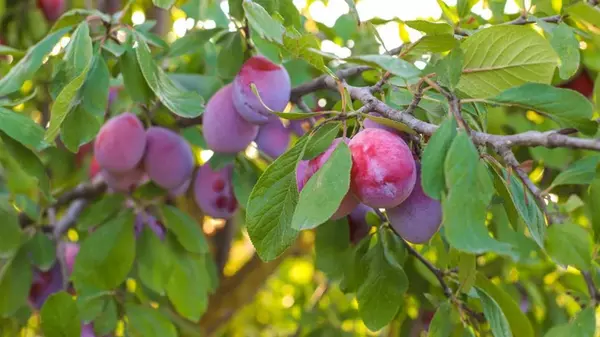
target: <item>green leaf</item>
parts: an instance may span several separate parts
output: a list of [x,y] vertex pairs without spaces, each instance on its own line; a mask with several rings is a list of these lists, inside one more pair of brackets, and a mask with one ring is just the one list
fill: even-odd
[[110,39],[105,41],[105,42],[102,46],[103,49],[109,52],[113,55],[118,58],[122,56],[125,51],[125,47],[122,45]]
[[365,325],[372,331],[376,331],[382,328],[390,322],[396,315],[403,303],[404,295],[408,288],[408,279],[403,269],[398,266],[390,265],[384,256],[384,249],[380,241],[374,247],[370,248],[362,261],[368,264],[366,278],[359,288],[356,296],[359,308],[359,314]]
[[63,68],[66,78],[69,82],[60,92],[56,98],[51,110],[50,124],[46,132],[45,141],[53,142],[60,130],[62,124],[71,110],[78,104],[78,94],[93,64],[92,59],[92,40],[87,22],[83,22],[75,31],[65,54],[65,68]]
[[110,290],[115,288],[121,284],[126,278],[133,264],[135,256],[134,219],[133,213],[128,209],[112,220],[101,226],[97,229],[87,238],[82,243],[74,265],[72,277],[76,289],[87,287],[95,287],[101,290]]
[[322,113],[318,112],[312,112],[308,113],[304,112],[274,112],[275,115],[284,119],[291,120],[301,120],[306,119],[312,117],[324,115]]
[[11,316],[20,308],[27,304],[28,297],[32,280],[32,269],[25,250],[21,249],[15,256],[3,262],[0,268],[0,316],[4,317]]
[[174,258],[168,248],[157,236],[150,228],[145,225],[137,241],[137,270],[140,280],[150,289],[162,296],[165,294],[165,289],[169,281],[171,274]]
[[0,106],[0,129],[10,137],[22,144],[24,146],[32,150],[40,148],[43,144],[44,131],[42,127],[26,116],[4,108]]
[[[214,28],[212,29],[206,29],[190,31],[184,36],[176,40],[171,46],[169,50],[168,57],[178,57],[187,54],[199,52],[199,48],[209,41],[212,37],[222,32],[224,30],[220,28]],[[230,13],[232,9],[230,5]],[[241,0],[240,3],[240,8],[241,6]]]
[[485,224],[486,214],[486,208],[491,200],[494,190],[491,178],[484,164],[480,161],[479,154],[468,135],[461,131],[455,138],[447,153],[444,168],[446,184],[449,189],[449,194],[442,203],[443,212],[444,235],[451,246],[461,251],[477,254],[489,251],[494,251],[501,254],[510,254],[510,245],[498,241],[490,236]]
[[[196,92],[201,95],[204,99],[206,101],[216,93],[223,85],[223,81],[219,77],[215,76],[209,76],[193,74],[168,73],[168,76],[177,83],[188,90]],[[208,148],[204,144],[203,148]]]
[[579,43],[572,28],[565,23],[561,22],[550,34],[550,43],[560,58],[559,73],[560,78],[565,80],[575,75],[579,67],[580,61],[580,56]]
[[18,50],[9,46],[4,45],[0,45],[0,55],[6,56],[4,55],[10,55],[14,57],[21,57],[26,54],[25,53],[24,51]]
[[197,256],[184,252],[180,252],[175,261],[166,290],[168,298],[180,315],[192,321],[197,322],[205,311],[208,304],[208,290],[210,286],[210,282],[207,271],[206,260],[201,256]]
[[79,218],[77,227],[81,230],[87,230],[95,226],[103,224],[115,215],[123,208],[125,197],[120,194],[106,194],[100,199],[89,206],[82,212]]
[[600,205],[600,179],[596,179],[590,184],[589,189],[587,203],[591,216],[592,227],[594,231],[594,242],[598,242],[600,239],[600,208],[593,205]]
[[247,165],[237,165],[234,170],[232,176],[232,182],[233,186],[234,194],[239,205],[245,209],[249,199],[252,190],[258,179],[258,175],[257,172]]
[[512,337],[513,335],[505,315],[502,310],[493,298],[488,295],[484,290],[478,289],[477,288],[477,292],[482,303],[484,314],[489,324],[494,337]]
[[445,301],[438,307],[433,317],[429,327],[428,337],[450,337],[454,327],[457,322],[457,313],[449,301]]
[[[30,253],[33,264],[43,271],[49,270],[54,264],[56,260],[56,247],[54,242],[45,234],[41,232],[36,232],[36,234],[32,237],[28,243],[28,250]],[[0,236],[4,241],[5,237],[5,234],[0,232]],[[2,229],[1,232],[2,232],[6,229]],[[3,219],[7,219],[4,216]],[[18,244],[18,238],[16,241]],[[19,233],[20,236],[20,230]]]
[[345,59],[346,61],[359,64],[363,64],[379,68],[388,71],[394,75],[407,79],[418,77],[421,72],[416,66],[402,59],[387,55],[362,55]]
[[106,304],[103,310],[100,315],[95,318],[94,323],[94,330],[97,336],[104,336],[115,330],[118,322],[118,317],[117,308],[115,302],[112,298],[106,300]]
[[187,251],[199,254],[203,254],[208,252],[208,244],[199,224],[191,216],[175,207],[168,205],[162,205],[160,208],[161,217],[164,224],[177,238],[180,243]]
[[60,18],[55,22],[50,31],[53,32],[60,30],[64,28],[70,28],[80,23],[84,20],[89,16],[95,16],[99,17],[102,21],[107,23],[111,22],[111,17],[106,14],[94,9],[90,9],[76,8],[77,9],[72,9],[62,14]]
[[[279,4],[278,13],[282,15],[286,27],[293,27],[297,29],[302,29],[302,22],[300,14],[297,8],[292,0],[278,0]],[[356,14],[356,9],[353,3],[353,0],[346,0],[352,11]]]
[[312,34],[301,34],[296,31],[294,35],[290,33],[283,36],[283,40],[282,44],[286,51],[290,53],[293,57],[302,59],[317,69],[324,73],[334,76],[335,75],[326,65],[322,54],[320,52],[320,42],[316,36]]
[[573,90],[554,87],[548,84],[532,83],[528,83],[517,87],[509,89],[488,100],[491,103],[514,106],[536,111],[545,114],[564,127],[573,127],[578,129],[588,135],[593,135],[597,132],[598,128],[597,124],[591,121],[593,113],[593,106],[589,100],[581,94]]
[[580,2],[568,7],[564,10],[565,14],[566,14],[578,21],[582,21],[586,23],[597,27],[600,26],[600,10],[596,7],[587,2]]
[[137,59],[142,73],[148,85],[157,96],[162,103],[172,112],[181,117],[190,118],[196,117],[202,114],[204,110],[203,106],[204,102],[203,98],[195,92],[183,90],[180,86],[177,86],[155,62],[152,57],[151,51],[145,41],[136,32],[135,39],[139,45],[135,48]]
[[413,45],[410,49],[409,54],[414,55],[421,55],[429,52],[438,53],[447,51],[451,50],[459,45],[458,41],[454,37],[454,35],[450,34],[445,34],[441,35],[427,35],[422,37],[417,41]]
[[435,132],[430,139],[423,153],[421,167],[422,172],[421,182],[424,192],[429,196],[437,200],[441,200],[442,194],[445,188],[444,163],[449,149],[457,133],[456,129],[457,127],[456,121],[452,118],[448,118],[441,123],[439,128]]
[[349,225],[346,217],[338,220],[332,220],[328,221],[317,228],[315,234],[315,266],[326,274],[329,279],[336,279],[344,275],[345,267],[345,261],[351,258],[350,245],[350,236]]
[[108,106],[108,102],[110,81],[110,75],[107,63],[102,56],[102,54],[98,54],[94,56],[93,65],[82,87],[82,105],[84,110],[88,113],[102,118]]
[[238,32],[229,32],[221,44],[221,49],[218,55],[217,64],[217,70],[219,75],[223,78],[234,78],[241,68],[244,62],[244,48],[241,34]]
[[71,28],[65,28],[48,35],[34,46],[28,50],[27,54],[15,65],[14,65],[4,77],[0,79],[0,97],[10,94],[19,90],[25,81],[31,78],[38,70],[42,65],[45,58],[60,40]]
[[83,145],[93,140],[102,126],[103,122],[102,118],[94,115],[89,112],[80,105],[78,105],[75,109],[68,113],[61,127],[61,139],[66,148],[75,154],[81,145]]
[[0,225],[0,258],[3,258],[11,256],[17,251],[22,242],[22,234],[17,213],[11,205],[0,204],[0,217],[2,220],[2,225]]
[[323,165],[308,181],[300,193],[298,202],[292,220],[292,227],[297,230],[312,229],[318,226],[326,221],[336,212],[347,193],[350,185],[350,172],[352,165],[352,160],[350,151],[346,143],[341,141],[336,147],[329,158]]
[[248,201],[246,213],[246,223],[249,236],[260,258],[264,261],[273,260],[286,250],[295,240],[299,232],[290,225],[298,200],[298,192],[296,184],[296,167],[304,152],[307,142],[310,138],[310,134],[299,139],[296,145],[278,158],[268,166],[254,187]]
[[590,337],[594,337],[596,332],[596,320],[595,311],[593,307],[588,306],[577,314],[575,318],[571,323],[571,332],[570,336]]
[[41,309],[41,327],[45,337],[55,337],[78,336],[81,334],[81,323],[77,306],[75,301],[71,295],[64,291],[60,291],[49,296]]
[[240,21],[244,18],[244,9],[242,5],[243,1],[244,0],[228,0],[229,10],[230,15]]
[[147,84],[137,59],[135,50],[132,47],[133,43],[130,37],[125,45],[126,47],[125,52],[120,56],[119,63],[125,88],[129,96],[136,102],[146,104],[150,102],[153,97],[152,89]]
[[79,313],[81,320],[87,322],[95,320],[104,310],[106,306],[107,300],[107,296],[111,294],[110,292],[106,291],[100,291],[93,289],[89,289],[85,288],[83,289],[78,289],[76,301]]
[[547,252],[556,262],[560,264],[573,266],[583,271],[587,271],[591,269],[592,265],[592,239],[587,230],[576,224],[556,224],[548,228],[547,233],[546,242]]
[[549,84],[551,80],[558,61],[558,57],[547,40],[528,26],[502,25],[483,29],[470,36],[463,42],[461,47],[464,51],[465,57],[463,72],[458,88],[469,96],[476,98],[492,97],[507,89],[521,85],[528,82],[543,83]]
[[170,9],[174,4],[175,2],[175,0],[152,0],[153,4],[156,6],[166,10]]
[[244,9],[246,18],[252,30],[258,34],[263,38],[267,40],[283,44],[283,38],[285,31],[285,29],[281,23],[272,18],[269,14],[263,7],[256,3],[251,1],[244,1],[242,5]]
[[565,170],[559,173],[551,184],[550,188],[562,185],[589,185],[595,178],[599,168],[600,162],[600,155],[595,155],[593,156],[584,157],[573,163]]
[[462,18],[463,18],[469,15],[473,6],[479,2],[479,0],[458,0],[457,3],[457,7],[458,15]]
[[9,107],[14,107],[18,105],[26,103],[32,100],[37,97],[38,97],[38,93],[37,88],[34,88],[28,95],[23,97],[12,99],[8,97],[6,97],[0,98],[0,106]]
[[423,20],[411,20],[407,21],[403,21],[406,25],[414,29],[425,33],[429,35],[434,35],[453,34],[454,30],[449,24],[445,23],[439,23],[431,22]]
[[435,66],[435,70],[439,83],[444,86],[449,88],[450,90],[454,90],[455,87],[459,82],[461,75],[461,69],[463,68],[464,56],[464,52],[459,48],[455,48],[446,56]]
[[129,324],[126,325],[127,333],[132,337],[177,337],[177,331],[171,322],[157,310],[135,304],[125,304],[125,310]]
[[308,141],[302,159],[307,160],[313,159],[322,153],[332,144],[333,140],[337,137],[339,131],[340,123],[331,123],[322,126],[313,134]]
[[459,262],[458,266],[459,270],[459,278],[460,290],[464,293],[468,293],[474,284],[476,275],[476,259],[475,255],[463,253],[460,253],[459,258]]
[[406,125],[400,122],[394,121],[394,120],[383,117],[373,115],[369,114],[362,114],[362,116],[366,118],[374,121],[378,123],[383,125],[388,126],[402,132],[410,134],[416,134],[416,132]]
[[535,336],[533,327],[530,321],[526,315],[520,308],[519,305],[512,296],[500,287],[496,285],[483,273],[477,272],[475,284],[478,292],[482,290],[490,297],[494,300],[504,314],[510,326],[510,328],[514,337],[531,337]]

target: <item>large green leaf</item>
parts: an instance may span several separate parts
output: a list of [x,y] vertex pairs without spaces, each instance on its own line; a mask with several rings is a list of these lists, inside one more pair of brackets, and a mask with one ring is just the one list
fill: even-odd
[[438,80],[440,84],[447,87],[452,91],[459,82],[461,75],[461,69],[463,68],[464,56],[464,52],[459,48],[455,48],[446,56],[436,64],[435,69],[437,76]]
[[382,241],[378,241],[376,245],[369,249],[362,262],[368,264],[366,278],[359,287],[356,297],[359,307],[359,314],[365,325],[372,331],[376,331],[382,328],[390,322],[396,315],[403,304],[403,297],[408,288],[408,279],[403,269],[398,265],[391,265],[385,257]]
[[5,258],[13,255],[22,243],[22,233],[19,224],[17,214],[12,206],[8,204],[0,204],[0,218],[2,219],[2,223],[0,226],[0,258]]
[[244,62],[244,48],[241,34],[238,32],[228,32],[221,43],[221,49],[218,55],[217,64],[218,74],[223,78],[234,78],[241,68]]
[[440,126],[432,136],[426,146],[422,156],[421,169],[422,171],[421,182],[424,192],[432,198],[440,200],[445,187],[444,164],[448,151],[456,135],[456,121],[452,118],[447,118]]
[[42,65],[43,61],[46,56],[70,29],[71,28],[63,28],[47,36],[34,46],[28,50],[27,54],[13,67],[10,70],[4,77],[0,79],[0,97],[13,93],[20,89],[24,82],[32,77]]
[[204,110],[204,101],[202,97],[194,92],[185,90],[181,87],[175,84],[156,63],[153,58],[150,49],[144,40],[139,34],[135,33],[135,40],[139,45],[135,48],[137,59],[142,73],[148,85],[164,105],[171,111],[177,115],[187,118],[191,118],[196,117],[202,114]]
[[119,59],[119,63],[124,84],[125,90],[134,101],[144,104],[148,104],[154,96],[152,90],[147,84],[137,59],[136,52],[132,47],[133,42],[130,36],[125,45],[126,47],[124,52]]
[[250,27],[263,38],[267,40],[283,44],[283,38],[285,31],[283,25],[271,17],[267,11],[260,5],[252,1],[243,1],[243,7]]
[[175,0],[152,0],[153,4],[156,6],[166,10],[170,9],[174,4],[175,2]]
[[554,28],[550,34],[550,42],[552,46],[557,53],[560,59],[559,70],[559,76],[565,80],[575,75],[579,67],[580,61],[580,56],[579,43],[572,28],[566,24],[561,22],[556,28]]
[[128,303],[125,307],[125,312],[128,319],[128,323],[126,327],[128,335],[132,337],[178,337],[177,332],[175,328],[168,318],[163,315],[158,311],[154,309],[135,304]]
[[312,34],[301,34],[297,32],[290,31],[289,33],[283,36],[283,41],[282,43],[285,50],[292,54],[293,57],[304,60],[317,69],[324,73],[334,75],[334,73],[327,67],[322,54],[318,52],[320,49],[320,42],[316,36]]
[[501,25],[483,29],[467,38],[462,45],[465,54],[463,74],[457,88],[470,96],[477,98],[492,97],[507,89],[521,85],[528,82],[543,83],[550,83],[555,69],[558,63],[558,57],[547,40],[528,26]]
[[352,165],[352,160],[349,148],[345,142],[341,141],[336,147],[329,158],[323,165],[308,181],[300,193],[298,203],[292,219],[292,227],[298,230],[315,228],[326,221],[336,212],[347,193],[350,186],[350,172]]
[[150,289],[161,295],[165,295],[165,289],[169,281],[174,261],[174,257],[167,247],[148,226],[145,225],[137,241],[137,271],[141,281]]
[[479,154],[468,135],[464,132],[460,132],[455,138],[447,153],[444,166],[446,184],[449,190],[448,196],[442,201],[443,213],[443,222],[444,234],[450,245],[459,250],[477,254],[489,251],[494,251],[501,254],[510,254],[510,245],[498,241],[490,236],[485,224],[486,214],[486,208],[491,200],[494,191],[491,177],[486,167],[480,159]]
[[86,112],[102,118],[108,106],[110,79],[110,75],[107,63],[101,53],[99,53],[94,56],[93,65],[89,72],[88,76],[82,88],[82,105]]
[[89,112],[80,105],[78,105],[75,109],[68,113],[61,126],[61,139],[66,148],[75,154],[81,145],[88,143],[94,139],[103,124],[102,118],[94,115]]
[[587,271],[591,269],[592,265],[592,247],[593,243],[589,232],[579,225],[570,223],[566,224],[554,224],[548,228],[546,240],[547,252],[556,262],[560,264],[573,266],[583,271]]
[[177,238],[181,245],[188,251],[193,253],[202,254],[208,252],[208,244],[199,224],[191,216],[175,207],[168,205],[163,205],[160,209],[163,223]]
[[513,335],[505,315],[502,310],[493,298],[488,295],[483,289],[478,289],[477,292],[481,301],[483,307],[483,311],[486,318],[490,325],[490,328],[494,337],[512,337]]
[[399,58],[388,55],[363,55],[347,58],[346,61],[359,64],[364,64],[383,69],[397,76],[408,79],[416,77],[420,75],[420,70],[411,63]]
[[87,239],[82,242],[81,246],[74,265],[72,277],[76,289],[88,287],[94,287],[100,290],[110,290],[115,288],[121,284],[126,278],[133,264],[135,256],[134,219],[133,213],[129,210],[122,213],[117,217],[96,229]]
[[338,220],[331,220],[323,224],[316,229],[315,238],[315,266],[327,275],[331,279],[336,279],[344,275],[346,261],[352,257],[349,238],[350,238],[349,225],[346,217]]
[[200,47],[206,43],[214,36],[224,30],[220,28],[214,28],[212,29],[206,29],[190,31],[184,36],[174,41],[169,50],[168,57],[176,57],[181,56],[186,54],[198,52]]
[[0,317],[5,317],[13,315],[22,306],[26,305],[32,279],[32,269],[28,259],[26,250],[22,249],[14,256],[4,262],[0,267]]
[[580,22],[597,27],[600,26],[600,11],[597,6],[592,5],[586,1],[582,1],[574,4],[575,5],[570,6],[565,9],[565,13],[574,19]]
[[260,258],[265,261],[273,260],[292,244],[300,232],[291,226],[292,219],[298,200],[298,192],[296,184],[296,167],[304,152],[309,136],[305,136],[299,140],[295,146],[271,163],[260,177],[253,189],[246,208],[246,223],[249,236]]
[[458,314],[450,301],[445,301],[438,307],[433,317],[429,327],[428,337],[450,337],[452,332],[456,325],[458,321]]
[[37,149],[42,146],[43,143],[44,131],[42,127],[26,116],[4,108],[0,106],[0,129],[10,137],[14,139],[23,145],[31,149]]
[[119,211],[123,208],[125,197],[120,194],[105,194],[102,198],[88,206],[81,214],[78,220],[78,229],[83,230],[87,230],[95,226],[103,224],[109,219],[113,217]]
[[[41,270],[46,271],[50,269],[54,264],[56,260],[56,246],[54,242],[45,234],[41,232],[36,232],[36,234],[32,237],[28,243],[28,249],[31,255],[31,259],[33,264]],[[0,236],[0,237],[4,238],[4,232]]]
[[81,323],[78,309],[75,301],[71,295],[64,291],[60,291],[49,296],[41,309],[41,327],[45,337],[55,337],[78,336],[81,334]]
[[594,180],[599,169],[600,161],[600,155],[594,155],[592,156],[585,157],[573,163],[565,170],[559,173],[551,184],[551,188],[562,185],[576,184],[581,185],[589,185]]
[[514,106],[536,111],[545,114],[564,127],[574,127],[587,134],[594,135],[598,129],[597,123],[591,121],[593,113],[593,105],[586,97],[576,91],[572,90],[554,87],[548,84],[532,83],[528,83],[520,86],[508,89],[487,100],[491,103]]

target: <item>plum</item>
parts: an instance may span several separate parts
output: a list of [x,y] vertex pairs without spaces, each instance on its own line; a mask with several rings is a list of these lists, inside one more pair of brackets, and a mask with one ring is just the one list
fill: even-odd
[[414,189],[408,198],[398,206],[385,210],[392,226],[397,233],[406,240],[412,243],[418,244],[427,242],[439,230],[442,220],[442,206],[440,201],[431,198],[425,194],[422,188],[421,179],[420,165],[416,164],[417,174],[417,178]]
[[[404,132],[401,131],[389,126],[381,124],[370,119],[366,118],[365,118],[363,122],[363,126],[366,128],[374,128],[386,130],[390,132],[394,133],[400,136],[407,143],[410,139],[409,135]],[[368,114],[377,117],[382,117],[381,115],[375,112],[371,112]]]
[[398,135],[382,129],[370,128],[361,131],[353,137],[349,144],[352,157],[351,190],[362,203],[374,208],[390,208],[399,205],[409,196],[413,189],[416,181],[416,165],[409,147]]
[[161,240],[164,240],[166,234],[166,230],[163,224],[155,217],[143,211],[136,214],[135,223],[134,221],[135,234],[137,238],[145,226],[149,227]]
[[101,172],[101,169],[96,159],[95,155],[93,156],[92,156],[89,167],[89,173],[88,175],[90,179],[93,179],[97,174]]
[[135,168],[132,170],[127,172],[116,174],[110,172],[106,170],[101,170],[100,173],[109,188],[117,192],[128,193],[134,190],[140,183],[144,175],[144,171],[139,168]]
[[257,147],[271,158],[276,158],[283,154],[287,149],[291,138],[290,131],[284,126],[279,118],[275,115],[271,115],[268,122],[260,127],[258,134],[255,140]]
[[289,122],[288,129],[290,130],[295,134],[300,137],[304,135],[307,131],[307,128],[306,130],[304,126],[308,124],[306,120],[292,120]]
[[87,324],[82,324],[81,327],[81,332],[80,337],[96,337],[94,330],[92,322]]
[[104,169],[113,173],[124,173],[133,169],[140,163],[144,155],[146,147],[146,133],[142,124],[135,114],[127,112],[110,119],[102,126],[98,134],[94,143],[94,152],[99,165]]
[[184,182],[190,178],[194,167],[194,157],[190,146],[185,139],[175,132],[162,127],[149,127],[146,133],[147,137],[147,146],[143,161],[145,170],[151,180],[159,186],[165,189],[173,189],[181,186]]
[[350,239],[351,243],[355,244],[361,241],[370,232],[371,226],[367,223],[366,218],[367,214],[374,210],[370,207],[361,203],[356,206],[348,216],[348,220],[350,232]]
[[42,307],[47,298],[54,293],[63,290],[63,278],[60,265],[57,261],[48,271],[44,271],[34,268],[33,273],[33,281],[30,287],[29,296],[29,302],[32,307],[38,310]]
[[89,142],[80,146],[76,154],[75,155],[75,164],[77,168],[79,168],[83,165],[85,157],[93,151],[93,142]]
[[209,164],[205,164],[198,169],[193,185],[194,197],[197,204],[209,217],[226,219],[231,218],[238,208],[238,204],[233,191],[232,180],[233,167],[231,164],[224,167],[217,171],[214,171]]
[[169,190],[169,195],[173,197],[177,197],[185,194],[187,191],[191,183],[191,176],[190,178],[186,180],[183,184],[175,188]]
[[304,178],[308,169],[308,165],[309,161],[307,160],[302,160],[298,163],[296,171],[296,181],[299,193],[301,191],[304,186],[305,183]]
[[[329,158],[339,143],[343,141],[349,143],[348,138],[337,138],[332,143],[327,150],[309,161],[303,178],[302,187],[303,188],[311,177],[322,167]],[[358,199],[349,191],[342,200],[339,207],[331,217],[332,220],[337,220],[349,214],[359,203]]]
[[63,255],[64,253],[64,259],[69,276],[72,273],[75,261],[75,259],[79,251],[80,247],[78,243],[72,242],[66,242],[63,244],[62,251]]
[[228,84],[217,91],[209,100],[206,106],[203,116],[203,134],[209,149],[216,152],[227,153],[236,153],[244,150],[256,137],[259,130],[258,126],[250,123],[240,116],[236,110],[232,102],[232,84]]
[[62,15],[66,8],[65,4],[65,0],[37,0],[37,5],[42,11],[44,15],[48,21],[55,21]]
[[274,63],[262,56],[253,56],[245,62],[233,82],[233,104],[241,116],[249,122],[256,124],[267,124],[270,113],[255,95],[251,87],[251,83],[254,83],[261,98],[266,106],[275,111],[283,111],[288,103],[290,98],[291,90],[291,81],[287,70],[283,67]]

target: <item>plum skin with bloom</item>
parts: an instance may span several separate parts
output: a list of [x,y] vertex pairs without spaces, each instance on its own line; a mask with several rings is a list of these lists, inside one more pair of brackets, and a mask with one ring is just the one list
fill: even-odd
[[385,130],[376,128],[369,128],[361,131],[353,137],[349,143],[349,147],[352,155],[351,190],[362,203],[373,208],[386,208],[395,207],[407,199],[414,187],[416,180],[416,164],[410,149],[403,139],[395,134]]

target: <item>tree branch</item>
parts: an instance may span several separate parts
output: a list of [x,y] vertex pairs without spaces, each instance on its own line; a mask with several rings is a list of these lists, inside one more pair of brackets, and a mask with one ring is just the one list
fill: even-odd
[[590,296],[591,304],[595,307],[598,303],[600,300],[600,295],[596,286],[595,285],[592,275],[589,272],[585,271],[587,272],[582,272],[583,277],[586,283]]
[[[520,17],[514,20],[503,23],[503,25],[523,25],[536,23],[536,21],[527,19],[526,17],[520,16]],[[542,18],[539,18],[539,20],[550,23],[559,23],[564,17],[560,15],[553,15],[555,16],[550,16]]]

